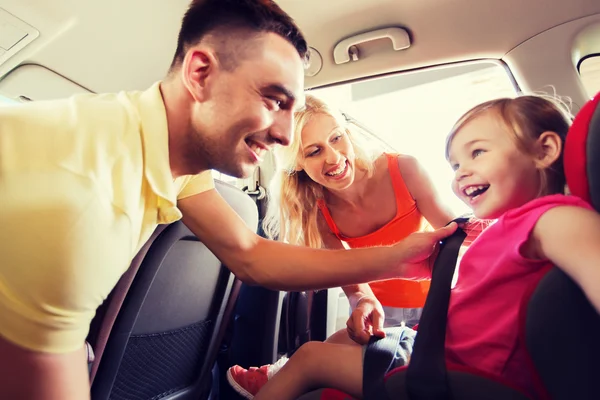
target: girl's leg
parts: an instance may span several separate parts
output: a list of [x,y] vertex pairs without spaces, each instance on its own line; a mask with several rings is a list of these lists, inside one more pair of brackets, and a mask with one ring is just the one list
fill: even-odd
[[361,346],[318,342],[310,342],[303,345],[277,374],[265,384],[254,398],[256,400],[293,400],[311,390],[325,387],[338,389],[357,398],[362,398],[363,351]]
[[346,329],[341,329],[333,334],[328,338],[324,341],[327,343],[353,345],[360,346],[350,338]]
[[[246,369],[236,365],[228,369],[227,376],[227,380],[235,391],[244,397],[250,399],[266,384],[268,380],[272,379],[288,361],[288,357],[283,357],[274,364]],[[344,329],[335,333],[327,339],[326,343],[335,343],[341,345],[348,345],[361,347],[348,336],[347,331]]]

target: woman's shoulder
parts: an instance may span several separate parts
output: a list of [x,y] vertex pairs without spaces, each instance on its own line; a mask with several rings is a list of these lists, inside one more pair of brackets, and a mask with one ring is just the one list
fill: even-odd
[[420,169],[420,164],[417,159],[413,156],[405,154],[398,153],[394,153],[387,156],[392,157],[395,159],[401,174],[411,174]]
[[405,169],[410,169],[419,164],[416,159],[412,156],[404,154],[398,153],[392,153],[386,152],[377,156],[374,161],[374,164],[376,168],[387,170],[392,164],[396,164],[400,170],[400,172]]
[[377,157],[377,160],[386,160],[386,162],[391,159],[393,160],[397,160],[399,162],[413,162],[417,160],[412,156],[405,154],[393,152],[384,152]]
[[372,162],[373,167],[373,171],[370,179],[377,178],[387,174],[390,154],[386,153],[382,153],[374,157]]

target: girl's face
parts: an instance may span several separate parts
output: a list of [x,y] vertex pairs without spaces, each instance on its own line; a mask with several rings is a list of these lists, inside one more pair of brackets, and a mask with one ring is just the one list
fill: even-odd
[[454,193],[471,208],[478,219],[495,219],[511,209],[519,207],[538,197],[540,186],[540,175],[534,159],[520,150],[508,130],[493,113],[485,112],[465,124],[455,135],[450,144],[449,151],[449,162],[456,173],[452,185]]
[[339,125],[335,118],[326,114],[317,114],[306,124],[301,134],[300,162],[298,168],[303,169],[312,180],[329,189],[341,190],[350,186],[354,180],[354,169],[355,154],[352,144],[345,129]]

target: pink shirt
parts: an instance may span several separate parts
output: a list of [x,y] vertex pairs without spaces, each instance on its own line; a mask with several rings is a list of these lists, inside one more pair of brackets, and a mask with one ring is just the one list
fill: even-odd
[[527,355],[524,345],[519,337],[519,315],[522,297],[539,281],[552,265],[548,260],[534,260],[525,258],[520,251],[521,246],[525,243],[541,215],[549,209],[559,206],[576,206],[591,209],[589,205],[575,196],[552,195],[536,199],[519,208],[507,212],[477,238],[462,258],[457,283],[451,293],[446,340],[446,359],[451,362],[476,368],[484,372],[499,376],[530,393],[535,393],[532,373],[527,366]]

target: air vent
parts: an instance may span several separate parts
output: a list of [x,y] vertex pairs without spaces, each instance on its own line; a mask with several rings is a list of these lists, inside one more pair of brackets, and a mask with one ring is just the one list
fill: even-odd
[[9,13],[0,7],[0,65],[34,40],[39,36],[39,31]]

